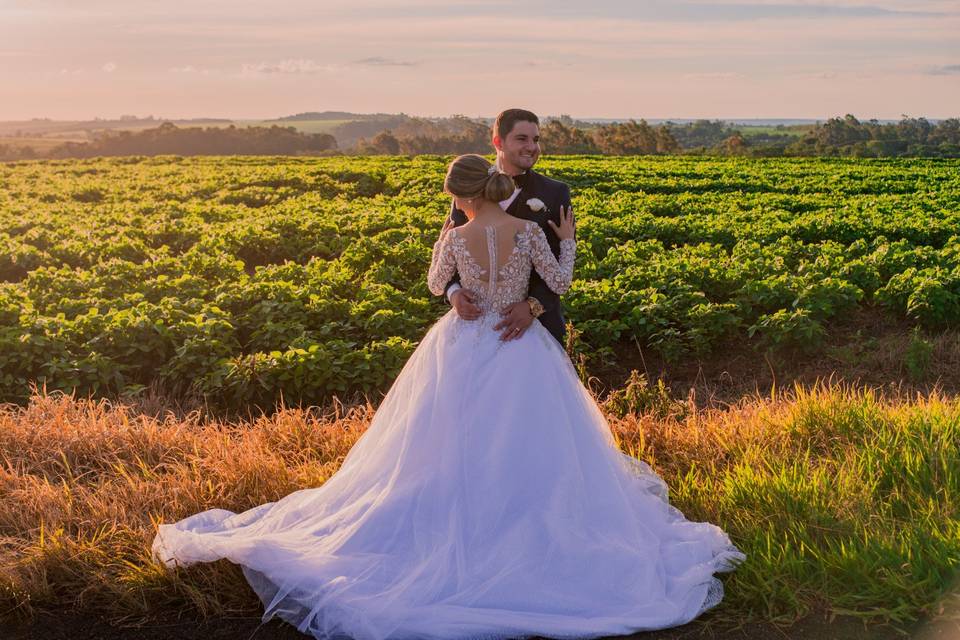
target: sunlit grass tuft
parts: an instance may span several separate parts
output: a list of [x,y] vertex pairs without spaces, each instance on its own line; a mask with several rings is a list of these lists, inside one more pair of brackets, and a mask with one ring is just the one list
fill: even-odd
[[[956,514],[960,489],[960,401],[935,393],[913,399],[887,399],[870,390],[820,384],[810,388],[795,387],[775,398],[751,398],[725,409],[698,409],[691,403],[667,403],[665,411],[624,411],[624,398],[606,409],[620,448],[650,463],[669,483],[672,502],[693,520],[708,520],[722,526],[749,558],[734,573],[722,575],[727,589],[723,603],[708,615],[720,622],[756,620],[791,622],[816,609],[883,622],[906,622],[936,611],[955,580],[960,562],[960,525]],[[24,408],[9,406],[0,411],[0,608],[5,616],[28,616],[37,609],[76,608],[116,617],[145,616],[176,609],[205,616],[258,611],[260,604],[236,566],[224,560],[171,570],[151,560],[149,551],[157,526],[212,507],[240,511],[322,483],[333,474],[374,415],[370,405],[329,411],[289,409],[238,424],[200,419],[196,412],[183,418],[141,416],[128,406],[39,394]]]
[[726,597],[716,617],[733,620],[756,618],[772,621],[793,621],[818,608],[884,622],[907,622],[933,612],[950,587],[960,565],[960,526],[956,517],[960,489],[960,401],[935,393],[909,401],[884,399],[871,390],[819,383],[810,389],[797,386],[776,400],[753,398],[729,409],[694,412],[677,421],[633,416],[610,420],[622,449],[651,463],[670,484],[672,501],[690,517],[720,523],[749,559],[725,579]]

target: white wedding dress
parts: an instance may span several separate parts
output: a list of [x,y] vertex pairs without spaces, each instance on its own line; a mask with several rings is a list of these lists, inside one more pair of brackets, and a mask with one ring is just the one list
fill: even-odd
[[346,456],[340,469],[321,486],[304,489],[239,514],[215,508],[160,527],[153,544],[154,557],[170,566],[226,558],[238,565],[264,605],[264,621],[276,615],[317,638],[452,640],[521,638],[534,635],[558,638],[590,638],[683,625],[722,600],[723,586],[713,573],[732,570],[745,557],[722,530],[711,523],[687,521],[667,500],[667,487],[648,465],[617,450],[609,427],[560,344],[536,320],[520,339],[503,342],[494,328],[499,308],[525,298],[532,266],[558,294],[569,288],[576,241],[562,240],[559,262],[550,250],[543,230],[532,222],[518,230],[486,228],[487,251],[470,250],[460,227],[450,230],[435,246],[427,283],[438,296],[456,269],[464,286],[477,292],[483,314],[479,320],[463,321],[452,309],[431,327],[398,376],[368,428]]

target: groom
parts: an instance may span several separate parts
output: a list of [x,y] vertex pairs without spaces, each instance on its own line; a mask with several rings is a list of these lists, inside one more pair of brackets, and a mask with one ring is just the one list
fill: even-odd
[[[559,240],[548,224],[547,219],[559,224],[561,207],[570,208],[569,185],[544,176],[532,170],[540,155],[539,119],[534,113],[521,109],[507,109],[499,114],[494,125],[492,141],[497,153],[496,167],[513,177],[516,187],[512,196],[499,204],[506,212],[516,217],[537,222],[544,232],[554,256],[560,258]],[[559,296],[548,287],[537,272],[532,270],[527,299],[509,306],[502,313],[502,319],[493,329],[502,331],[500,339],[505,340],[520,338],[536,318],[563,346],[565,333],[565,324]],[[447,285],[446,297],[463,320],[475,320],[480,314],[476,294],[460,286],[460,276],[458,272]],[[453,202],[450,217],[455,227],[465,224],[468,218]]]

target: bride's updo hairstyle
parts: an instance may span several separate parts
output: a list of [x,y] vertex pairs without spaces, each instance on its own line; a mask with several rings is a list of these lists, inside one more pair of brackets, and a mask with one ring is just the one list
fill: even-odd
[[507,174],[497,171],[493,165],[480,155],[472,154],[465,154],[457,157],[449,164],[444,183],[444,191],[454,196],[462,198],[473,198],[482,197],[495,203],[509,198],[515,190],[513,179]]

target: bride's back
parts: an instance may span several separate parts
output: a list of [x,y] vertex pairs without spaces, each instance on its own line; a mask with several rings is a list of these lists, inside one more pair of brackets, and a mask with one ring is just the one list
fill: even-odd
[[531,270],[531,259],[528,251],[530,236],[537,224],[505,215],[505,218],[492,223],[472,221],[450,230],[450,241],[462,285],[478,294],[480,308],[485,311],[498,311],[513,303],[526,298]]
[[477,303],[483,313],[499,312],[509,305],[526,299],[533,267],[552,291],[561,294],[570,286],[575,255],[575,242],[573,238],[561,239],[559,260],[552,252],[544,231],[536,222],[514,218],[505,214],[472,221],[445,231],[435,245],[427,280],[428,288],[436,295],[443,294],[451,277],[458,271],[462,286],[473,291],[478,298]]

